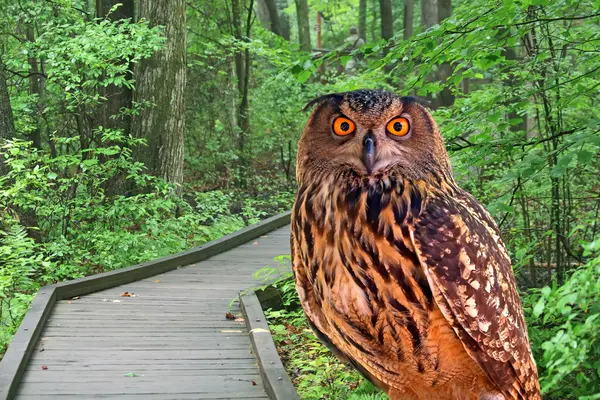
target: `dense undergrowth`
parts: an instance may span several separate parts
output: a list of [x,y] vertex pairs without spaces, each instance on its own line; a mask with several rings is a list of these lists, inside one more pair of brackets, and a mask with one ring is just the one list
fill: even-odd
[[[437,2],[415,1],[412,33],[404,36],[404,0],[383,1],[341,0],[276,1],[282,20],[290,22],[290,40],[272,32],[262,20],[257,0],[189,0],[183,10],[187,18],[180,58],[187,61],[187,85],[177,89],[185,95],[185,123],[183,184],[169,185],[134,151],[156,139],[145,133],[136,136],[129,121],[143,110],[160,108],[148,101],[125,101],[144,78],[137,67],[164,47],[166,31],[140,15],[120,18],[121,7],[134,12],[133,1],[67,0],[0,0],[0,89],[0,122],[13,119],[10,131],[0,126],[0,355],[16,329],[39,286],[124,267],[192,247],[289,208],[293,198],[296,145],[308,115],[301,111],[306,102],[322,94],[367,88],[384,89],[419,97],[433,108],[432,112],[446,141],[457,181],[486,206],[498,223],[514,265],[529,324],[530,335],[547,399],[600,399],[600,264],[600,78],[600,0],[452,0],[452,14],[431,25],[420,25],[421,12]],[[306,398],[339,398],[370,388],[351,370],[337,364],[309,333],[297,308],[271,315],[291,374]],[[339,49],[349,27],[368,15],[366,44],[351,54],[337,50],[311,53],[300,49],[295,4],[306,3],[312,22],[320,12],[324,49]],[[386,3],[394,9],[393,36],[383,39],[380,5]],[[359,67],[342,74],[349,60]],[[96,5],[102,3],[108,7],[101,16]]]
[[[277,196],[265,191],[262,196],[236,191],[218,191],[194,192],[189,183],[183,193],[177,193],[173,187],[142,171],[142,165],[131,160],[131,147],[140,144],[117,133],[105,133],[102,141],[107,144],[83,154],[53,157],[34,150],[29,142],[17,141],[7,142],[4,146],[9,172],[0,179],[0,210],[6,210],[0,216],[0,351],[2,355],[20,323],[38,289],[45,285],[133,265],[194,247],[257,222],[261,219],[289,209],[293,194],[284,188],[277,189]],[[111,194],[113,185],[130,186],[136,190],[125,194]],[[28,231],[25,226],[38,226]],[[101,162],[101,156],[111,158]],[[22,218],[36,220],[34,224]]]

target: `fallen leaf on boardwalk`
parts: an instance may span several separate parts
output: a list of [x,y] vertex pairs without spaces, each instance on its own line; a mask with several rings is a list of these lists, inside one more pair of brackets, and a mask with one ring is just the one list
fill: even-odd
[[259,244],[258,242],[254,242],[253,245],[255,245],[255,246]]
[[137,377],[137,374],[132,372],[128,373],[125,373],[124,376],[127,377]]
[[238,322],[243,322],[246,320],[243,318],[237,318],[233,321]]
[[220,332],[225,333],[242,333],[242,330],[220,330]]
[[154,283],[159,283],[162,281],[160,280],[155,280]]
[[72,304],[72,301],[67,301],[68,304]]
[[42,370],[48,370],[48,367],[46,365],[42,365],[41,369],[42,367]]
[[131,293],[126,291],[126,292],[123,293],[119,296],[124,297],[136,297],[138,296],[134,294],[136,293]]
[[253,379],[252,384],[253,386],[257,386],[257,384]]
[[227,312],[225,315],[226,319],[230,320],[234,320],[236,319],[235,315],[230,312]]
[[80,296],[75,296],[70,299],[71,300],[79,300],[80,298]]

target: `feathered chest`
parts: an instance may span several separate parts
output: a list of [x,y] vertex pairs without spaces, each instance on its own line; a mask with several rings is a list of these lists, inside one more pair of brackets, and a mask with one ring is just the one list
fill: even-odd
[[[351,180],[345,186],[328,179],[300,188],[294,208],[292,226],[293,232],[294,266],[301,298],[308,309],[322,308],[324,303],[360,330],[369,330],[373,336],[381,334],[376,325],[382,313],[388,313],[393,318],[395,312],[399,320],[411,319],[415,329],[425,317],[432,302],[432,293],[421,269],[410,235],[411,225],[426,201],[425,188],[411,182],[386,177],[375,180]],[[316,318],[315,325],[323,324]]]

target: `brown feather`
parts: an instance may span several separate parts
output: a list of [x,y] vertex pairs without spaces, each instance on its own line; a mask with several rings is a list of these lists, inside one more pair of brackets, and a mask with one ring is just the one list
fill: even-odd
[[[457,187],[453,180],[443,142],[429,113],[420,105],[384,92],[362,91],[323,97],[313,113],[299,145],[298,162],[298,180],[300,184],[292,215],[292,255],[296,282],[301,303],[316,334],[337,354],[390,394],[392,399],[482,399],[487,398],[540,399],[536,368],[530,353],[526,329],[509,259],[494,222],[484,209],[469,195]],[[358,141],[365,132],[374,132],[378,139],[378,150],[392,161],[371,175],[361,168]],[[386,121],[402,112],[410,118],[414,130],[406,142],[388,141],[380,128]],[[339,113],[353,119],[359,128],[355,140],[332,137],[330,120]]]

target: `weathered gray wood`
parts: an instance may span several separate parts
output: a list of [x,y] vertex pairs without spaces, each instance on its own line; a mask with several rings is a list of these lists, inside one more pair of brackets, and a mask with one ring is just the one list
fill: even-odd
[[27,362],[35,349],[36,343],[39,337],[56,301],[55,286],[49,286],[40,290],[34,299],[29,311],[23,320],[18,330],[10,344],[0,364],[0,399],[9,399],[15,396],[18,383],[27,366]]
[[[90,278],[73,282],[73,287],[56,286],[54,311],[51,306],[44,317],[47,321],[43,333],[29,342],[31,347],[28,365],[18,390],[17,398],[82,398],[239,399],[267,398],[245,322],[227,320],[224,315],[229,311],[238,317],[242,315],[236,296],[241,290],[262,285],[253,278],[254,272],[269,265],[276,268],[275,256],[289,253],[289,226],[255,239],[242,235],[247,244],[238,245],[226,252],[232,261],[222,262],[214,257],[192,261],[184,258],[189,265],[151,276],[144,276],[148,271],[135,271],[121,275],[125,280],[120,286],[104,287],[119,284],[119,274],[110,273],[98,282]],[[160,266],[150,263],[149,271],[160,271]],[[136,297],[120,297],[125,291],[135,293]],[[124,377],[129,371],[144,376]],[[105,287],[101,292],[82,294]],[[286,222],[285,215],[278,223]]]
[[246,317],[246,321],[252,342],[254,350],[256,354],[267,393],[272,400],[299,400],[297,393],[282,363],[274,343],[260,303],[254,291],[241,296],[242,308]]
[[[172,395],[167,393],[155,394],[131,394],[117,395],[113,394],[109,395],[96,395],[90,394],[85,397],[87,399],[101,399],[134,400],[223,400],[256,399],[268,399],[265,393],[254,393],[250,394],[245,392],[237,393],[227,392],[229,393],[193,393]],[[73,400],[82,400],[81,395],[59,395],[61,396],[51,395],[37,394],[35,395],[20,395],[20,399],[42,400],[46,399]]]
[[256,224],[193,249],[146,263],[131,267],[83,278],[56,285],[57,298],[61,299],[93,292],[135,281],[169,271],[204,260],[241,245],[250,240],[287,224],[290,220],[290,212],[278,215]]

